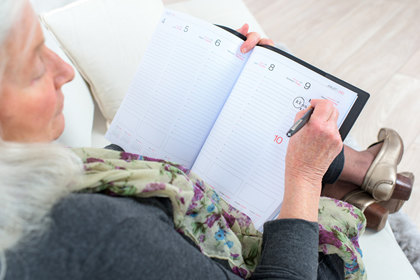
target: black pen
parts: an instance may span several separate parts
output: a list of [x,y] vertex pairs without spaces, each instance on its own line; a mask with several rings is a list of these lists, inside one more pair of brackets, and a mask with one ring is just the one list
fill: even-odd
[[296,121],[290,129],[286,134],[289,137],[293,136],[296,133],[309,121],[311,115],[312,115],[314,109],[312,106],[308,106],[310,107],[308,111],[297,121]]

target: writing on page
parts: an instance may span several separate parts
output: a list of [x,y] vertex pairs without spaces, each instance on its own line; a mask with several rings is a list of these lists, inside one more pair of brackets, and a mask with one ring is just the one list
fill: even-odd
[[268,47],[258,46],[246,54],[241,54],[242,39],[221,28],[187,15],[166,9],[159,21],[151,41],[141,61],[126,95],[106,135],[107,140],[122,147],[125,151],[179,163],[196,173],[213,187],[223,199],[250,217],[260,231],[264,222],[277,216],[283,203],[285,159],[289,138],[286,134],[294,123],[296,113],[308,107],[311,99],[329,99],[339,111],[338,126],[348,131],[367,99],[367,93],[360,99],[359,90],[295,58]]
[[248,215],[253,221],[256,227],[260,228],[266,220],[274,217],[278,212],[283,199],[285,159],[289,138],[285,135],[293,124],[296,113],[300,110],[307,108],[311,98],[325,98],[333,100],[341,115],[339,122],[340,125],[357,97],[355,93],[340,88],[344,94],[327,89],[329,82],[323,77],[268,49],[256,47],[251,55],[203,147],[192,169],[216,189],[222,198],[226,200],[235,207]]

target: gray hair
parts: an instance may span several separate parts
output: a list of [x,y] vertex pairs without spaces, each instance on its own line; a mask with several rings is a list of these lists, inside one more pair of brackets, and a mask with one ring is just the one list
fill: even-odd
[[68,195],[77,188],[81,182],[82,164],[80,159],[69,149],[63,148],[53,144],[22,144],[5,142],[0,140],[0,234],[0,240],[1,268],[0,279],[4,278],[6,269],[5,250],[16,249],[19,244],[23,245],[28,241],[38,237],[44,233],[50,223],[49,212],[58,201]]
[[10,35],[13,26],[15,22],[19,19],[19,14],[21,17],[23,7],[26,2],[25,0],[0,0],[0,84],[2,79],[2,78],[7,62],[7,56],[3,46],[6,40]]
[[0,0],[0,47],[4,42],[7,37],[8,37],[14,22],[18,18],[18,14],[22,12],[22,7],[26,1],[22,0]]
[[[47,229],[50,222],[49,213],[53,206],[61,199],[75,190],[80,183],[83,168],[81,161],[70,149],[63,148],[53,144],[32,144],[12,143],[3,141],[0,134],[0,280],[4,279],[6,274],[6,251],[15,249],[28,241],[40,236]],[[28,0],[0,0],[0,87],[8,57],[5,46],[5,42],[12,37],[14,30],[19,30],[16,26],[23,13],[23,9]]]

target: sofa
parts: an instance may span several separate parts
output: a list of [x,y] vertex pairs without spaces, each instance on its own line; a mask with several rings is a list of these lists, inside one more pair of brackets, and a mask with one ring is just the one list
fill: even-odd
[[[81,0],[40,15],[47,45],[75,69],[76,75],[74,80],[62,88],[65,98],[64,114],[66,119],[66,127],[62,136],[57,140],[59,144],[72,147],[103,147],[109,144],[104,135],[124,96],[164,7],[160,0]],[[369,279],[418,279],[417,275],[396,241],[388,223],[380,233],[368,229],[360,239],[360,243]],[[259,32],[262,36],[266,37],[261,27],[241,0],[192,0],[166,6],[172,9],[189,14],[210,22],[238,28],[246,21],[250,26],[251,30]]]

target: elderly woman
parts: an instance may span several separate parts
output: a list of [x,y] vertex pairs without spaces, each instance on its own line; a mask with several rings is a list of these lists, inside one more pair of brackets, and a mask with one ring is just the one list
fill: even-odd
[[[271,279],[337,279],[365,277],[357,241],[364,228],[364,215],[348,204],[330,200],[322,202],[324,206],[319,208],[322,183],[334,183],[338,178],[342,184],[352,184],[345,190],[359,189],[350,201],[357,202],[361,194],[369,203],[378,202],[358,187],[383,191],[377,182],[387,180],[390,196],[395,188],[396,167],[402,155],[402,141],[394,131],[385,129],[380,136],[380,143],[360,153],[343,146],[337,127],[338,112],[328,100],[313,100],[314,113],[307,125],[290,140],[286,160],[285,189],[284,201],[278,219],[265,223],[263,235],[254,229],[249,218],[224,202],[195,175],[176,164],[108,150],[68,150],[48,143],[60,136],[64,127],[62,86],[74,78],[74,70],[44,45],[42,30],[29,3],[24,0],[0,0],[0,186],[2,195],[0,199],[0,279],[238,279],[242,278]],[[338,228],[340,221],[336,225],[319,213],[342,206],[349,211],[335,213],[348,224],[333,234],[333,227]],[[272,44],[272,40],[262,39],[255,33],[247,33],[247,25],[238,30],[249,37],[244,45],[248,50],[258,43]],[[381,174],[380,164],[385,164],[390,172]],[[328,190],[333,197],[336,188],[330,185]],[[335,239],[334,234],[341,234],[341,241]]]

